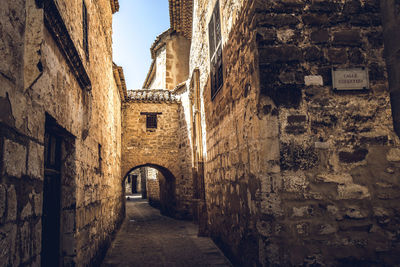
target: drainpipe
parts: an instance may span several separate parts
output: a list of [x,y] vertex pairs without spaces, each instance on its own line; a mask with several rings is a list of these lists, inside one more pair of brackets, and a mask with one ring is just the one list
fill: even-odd
[[398,136],[400,137],[400,25],[400,17],[398,14],[400,11],[400,4],[395,0],[381,0],[380,2],[383,30],[384,44],[385,50],[384,52],[387,68],[392,112],[394,129]]

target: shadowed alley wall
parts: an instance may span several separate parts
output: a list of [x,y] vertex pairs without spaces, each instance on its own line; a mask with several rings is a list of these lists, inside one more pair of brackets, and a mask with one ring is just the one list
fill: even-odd
[[[189,70],[199,69],[201,90],[204,102],[203,129],[207,142],[204,146],[207,152],[205,167],[206,199],[210,234],[225,252],[238,264],[249,266],[254,264],[271,265],[333,264],[354,263],[362,264],[393,263],[398,261],[398,243],[394,230],[399,221],[399,140],[393,129],[386,65],[383,56],[383,36],[379,1],[267,1],[200,1],[194,1],[193,31]],[[223,86],[212,100],[208,38],[209,24],[215,5],[220,9],[222,42]],[[333,67],[346,68],[364,66],[369,69],[370,91],[337,92],[332,89],[331,71]]]
[[60,226],[60,264],[84,266],[96,262],[109,243],[111,235],[122,218],[120,197],[122,193],[120,184],[121,136],[121,98],[113,74],[111,41],[112,11],[110,0],[84,1],[89,19],[87,52],[83,44],[82,1],[47,1],[20,0],[3,2],[0,8],[0,30],[2,37],[0,43],[1,58],[0,69],[0,208],[0,263],[11,266],[26,265],[40,266],[43,204],[44,164],[45,132],[55,134],[62,140],[60,164],[61,202]]

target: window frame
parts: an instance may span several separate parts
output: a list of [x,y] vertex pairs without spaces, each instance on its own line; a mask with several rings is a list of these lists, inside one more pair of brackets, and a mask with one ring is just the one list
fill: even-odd
[[[141,112],[140,115],[145,115],[146,117],[146,130],[149,131],[153,131],[157,129],[158,129],[158,118],[157,116],[162,114],[162,112]],[[154,120],[153,122],[149,121],[150,118],[154,118]]]
[[213,10],[213,12],[208,25],[209,48],[210,64],[210,73],[211,95],[211,99],[213,100],[221,89],[224,83],[223,63],[222,54],[222,45],[221,22],[220,7],[219,0],[217,0]]
[[147,129],[151,129],[152,130],[157,129],[158,124],[157,121],[157,114],[147,114],[146,117],[146,127]]

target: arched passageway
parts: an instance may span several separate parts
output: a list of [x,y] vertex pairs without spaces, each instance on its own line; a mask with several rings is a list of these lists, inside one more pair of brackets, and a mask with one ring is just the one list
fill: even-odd
[[[158,175],[156,175],[157,180],[158,184],[158,197],[154,196],[154,192],[149,193],[149,180],[146,181],[147,177],[146,175],[140,177],[145,179],[140,181],[136,180],[137,184],[141,183],[139,184],[140,192],[143,198],[149,198],[149,203],[158,208],[159,208],[162,214],[167,216],[176,217],[176,179],[170,170],[162,166],[155,164],[145,164],[136,166],[129,170],[125,175],[122,184],[123,188],[126,187],[126,179],[134,179],[132,173],[135,173],[135,170],[139,170],[145,168],[150,168],[154,169],[158,171]],[[137,189],[136,188],[136,193],[139,193]],[[133,194],[134,189],[131,189]]]
[[158,170],[166,179],[160,179],[160,203],[171,203],[162,207],[163,212],[171,214],[176,218],[188,219],[192,218],[193,194],[193,182],[191,156],[189,147],[190,143],[188,139],[187,126],[183,117],[184,116],[182,107],[179,101],[172,96],[171,92],[166,90],[144,91],[136,90],[133,94],[131,91],[123,105],[122,134],[122,153],[121,157],[122,165],[122,173],[126,175],[135,169],[143,167],[152,167]]

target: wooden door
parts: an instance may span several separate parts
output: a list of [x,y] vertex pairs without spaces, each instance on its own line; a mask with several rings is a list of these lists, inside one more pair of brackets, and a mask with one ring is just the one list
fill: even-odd
[[46,267],[49,266],[54,267],[60,265],[60,218],[61,196],[61,145],[62,139],[55,135],[46,131],[45,138],[45,174],[43,188],[43,204],[42,227],[42,244],[41,265]]

